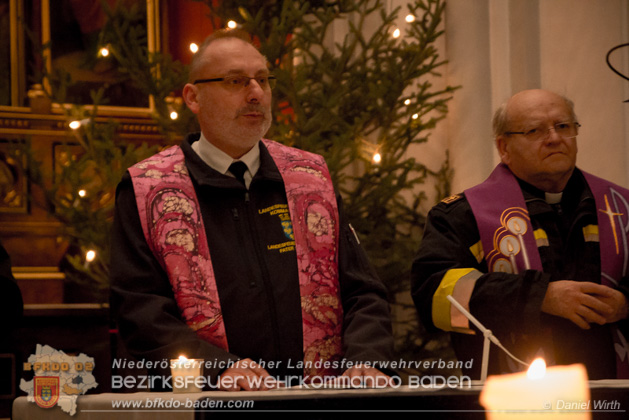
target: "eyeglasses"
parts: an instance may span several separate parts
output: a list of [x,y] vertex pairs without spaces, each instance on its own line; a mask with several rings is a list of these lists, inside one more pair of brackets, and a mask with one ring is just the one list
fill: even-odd
[[228,76],[219,78],[201,79],[197,79],[192,83],[195,84],[217,82],[221,82],[224,87],[233,91],[239,91],[250,84],[251,80],[255,80],[260,87],[264,90],[270,90],[274,88],[276,84],[276,77],[269,75],[250,77],[242,75],[244,76]]
[[508,135],[517,134],[522,135],[528,139],[528,140],[535,141],[541,140],[546,138],[552,128],[556,134],[565,139],[575,138],[578,134],[578,129],[581,125],[576,122],[562,122],[554,124],[550,129],[542,126],[536,127],[518,132],[506,132],[503,134]]

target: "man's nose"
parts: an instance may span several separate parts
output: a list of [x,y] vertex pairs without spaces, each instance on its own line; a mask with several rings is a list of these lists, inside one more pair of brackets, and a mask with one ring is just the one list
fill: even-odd
[[558,134],[554,126],[548,128],[545,136],[544,140],[548,142],[555,141],[559,141],[563,139],[563,137]]
[[256,79],[250,79],[248,83],[244,86],[247,91],[247,101],[258,101],[265,95],[265,91],[260,85]]

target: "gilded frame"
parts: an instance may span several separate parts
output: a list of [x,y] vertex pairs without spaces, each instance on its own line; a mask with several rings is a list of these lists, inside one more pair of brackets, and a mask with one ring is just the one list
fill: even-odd
[[[28,101],[29,85],[27,78],[27,67],[26,60],[27,52],[26,33],[22,25],[26,17],[25,6],[26,0],[9,0],[10,10],[10,70],[11,74],[10,81],[10,105],[0,105],[0,111],[27,111],[29,105]],[[151,53],[159,50],[160,43],[159,24],[160,19],[159,8],[160,0],[139,0],[146,1],[147,48]],[[148,97],[145,106],[103,105],[99,106],[99,113],[106,115],[128,115],[145,116],[151,113],[154,108],[154,101],[152,97]],[[55,38],[51,31],[51,5],[56,0],[39,0],[40,14],[37,19],[41,22],[41,27],[37,29],[41,34],[40,45],[46,45]],[[63,113],[63,108],[67,108],[73,105],[83,105],[89,109],[90,104],[71,103],[57,104],[52,105],[52,113]],[[52,61],[49,49],[44,56],[44,65],[48,73],[52,70]]]

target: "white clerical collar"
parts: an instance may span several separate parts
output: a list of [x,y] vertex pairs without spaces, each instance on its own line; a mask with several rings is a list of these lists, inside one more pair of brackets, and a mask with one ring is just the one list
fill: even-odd
[[[211,143],[201,134],[200,139],[192,144],[192,148],[207,165],[221,173],[229,176],[233,176],[228,170],[230,165],[236,160]],[[238,160],[244,162],[247,166],[248,170],[244,176],[247,187],[251,180],[256,173],[260,166],[260,154],[259,145],[257,142],[255,146]]]
[[563,192],[555,193],[553,193],[545,192],[545,199],[548,204],[557,204],[561,202]]

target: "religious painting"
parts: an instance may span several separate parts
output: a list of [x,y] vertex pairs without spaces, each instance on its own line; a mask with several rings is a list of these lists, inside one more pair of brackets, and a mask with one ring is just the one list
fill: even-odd
[[[94,105],[93,92],[103,91],[99,105],[114,111],[126,112],[132,108],[144,113],[151,108],[152,99],[140,85],[145,80],[140,77],[133,78],[123,67],[120,57],[133,57],[141,64],[146,63],[150,54],[159,50],[159,0],[0,0],[0,107],[27,107],[33,85],[41,85],[48,91],[55,87],[59,103],[82,105]],[[126,49],[124,54],[116,54],[122,48]],[[114,42],[117,35],[119,43]]]
[[[49,46],[45,64],[51,86],[65,96],[63,102],[80,105],[90,105],[94,103],[93,93],[102,90],[103,94],[100,106],[146,108],[150,108],[150,98],[129,73],[121,70],[120,57],[132,55],[140,60],[146,60],[149,53],[155,51],[156,11],[154,1],[136,0],[42,0],[42,45]],[[122,33],[126,40],[122,47],[117,37]],[[116,48],[136,49],[117,54]]]
[[[67,173],[69,167],[75,162],[80,159],[85,152],[84,147],[79,144],[70,142],[55,142],[53,145],[53,183],[57,184],[64,181],[67,175],[63,173]],[[63,195],[67,193],[67,197],[76,195],[78,191],[66,191],[64,185],[59,185],[59,194]]]
[[9,0],[0,0],[0,106],[11,106],[11,30],[10,19],[11,9]]
[[25,160],[21,157],[21,151],[16,145],[14,141],[0,139],[0,213],[27,213],[28,209],[28,183],[23,171],[25,164]]
[[22,5],[23,0],[0,0],[0,107],[15,106],[21,106],[20,99],[21,91],[24,91],[24,80],[30,77],[25,68],[25,48],[24,25],[20,24],[25,20]]

